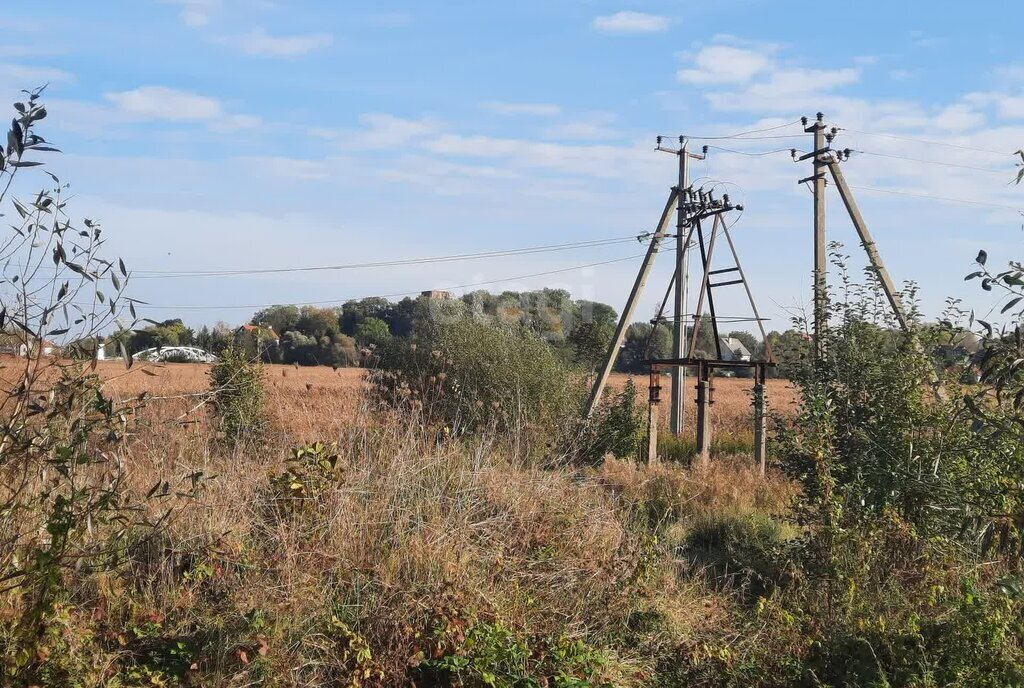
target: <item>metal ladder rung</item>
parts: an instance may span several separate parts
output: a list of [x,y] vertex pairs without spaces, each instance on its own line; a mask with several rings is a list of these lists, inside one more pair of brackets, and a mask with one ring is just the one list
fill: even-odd
[[736,279],[738,280],[733,280],[724,282],[716,283],[709,283],[708,286],[710,288],[726,286],[738,284],[741,284],[745,281],[741,279]]
[[734,267],[730,268],[727,268],[712,270],[707,274],[713,275],[739,271],[739,267]]

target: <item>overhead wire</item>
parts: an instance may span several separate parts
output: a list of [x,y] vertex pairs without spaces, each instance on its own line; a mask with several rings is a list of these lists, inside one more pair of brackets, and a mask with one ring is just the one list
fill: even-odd
[[334,271],[414,265],[530,255],[606,246],[642,240],[648,233],[641,233],[624,237],[612,238],[539,246],[470,253],[380,261],[331,265],[221,270],[132,270],[132,279],[166,279],[225,276],[240,276],[308,272]]
[[1001,169],[968,165],[899,155],[851,148],[851,152],[878,157],[902,160],[918,163],[949,167],[1004,175],[1012,175],[1015,171],[1011,169]]
[[[141,301],[136,301],[141,307],[165,310],[201,310],[258,309],[281,305],[290,306],[317,305],[339,305],[349,301],[367,298],[392,298],[420,294],[423,289],[385,294],[377,294],[319,301],[312,301],[285,303],[243,304],[225,305],[182,305],[152,304]],[[564,273],[623,262],[644,256],[640,254],[619,258],[545,271],[447,287],[446,290],[459,290],[505,282]]]
[[906,196],[932,200],[973,205],[1003,209],[1013,210],[1019,212],[1024,212],[1024,206],[1013,206],[1006,204],[1002,204],[959,198],[938,196],[934,195],[908,191],[864,186],[850,185],[850,188],[871,192]]
[[1016,152],[999,151],[942,141],[938,141],[887,133],[866,131],[854,129],[847,127],[837,127],[838,130],[870,136],[906,141],[921,144],[940,146],[969,151],[1002,156],[1014,156]]
[[765,151],[742,151],[723,147],[715,145],[711,145],[707,148],[729,153],[753,157],[758,157],[781,153],[789,153],[796,149],[790,148],[783,148]]
[[[793,121],[773,126],[749,130],[732,134],[726,135],[700,136],[696,135],[684,135],[685,139],[706,140],[748,139],[751,140],[756,140],[760,138],[780,138],[778,137],[752,137],[749,135],[774,131],[798,124],[801,121],[798,119]],[[781,136],[786,139],[791,136],[796,136],[798,134]],[[671,136],[663,136],[663,138],[674,138]]]

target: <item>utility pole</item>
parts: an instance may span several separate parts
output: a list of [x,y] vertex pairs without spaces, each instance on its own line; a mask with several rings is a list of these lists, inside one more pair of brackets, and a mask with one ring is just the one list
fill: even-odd
[[[676,252],[674,280],[674,297],[672,339],[672,357],[678,359],[686,358],[686,322],[688,270],[687,229],[688,219],[684,196],[684,192],[689,186],[689,159],[704,160],[707,153],[701,154],[691,153],[688,149],[688,141],[685,136],[679,136],[679,149],[666,148],[661,145],[661,136],[657,142],[657,150],[674,154],[678,157]],[[682,434],[685,423],[685,394],[686,366],[674,365],[671,369],[671,382],[670,431],[675,435]]]
[[814,257],[813,290],[814,297],[813,326],[816,353],[821,356],[824,331],[827,324],[827,300],[826,296],[827,274],[827,262],[825,189],[826,185],[825,169],[826,163],[822,158],[827,154],[825,133],[824,114],[819,112],[812,126],[807,126],[807,118],[803,118],[806,133],[813,133],[813,151],[799,159],[813,158],[813,175],[799,182],[813,181],[814,231]]

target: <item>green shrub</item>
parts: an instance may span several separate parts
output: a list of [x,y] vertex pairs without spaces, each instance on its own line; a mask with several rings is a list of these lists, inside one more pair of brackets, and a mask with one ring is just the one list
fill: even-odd
[[583,688],[612,685],[600,680],[600,673],[605,660],[600,652],[580,640],[572,640],[564,637],[528,640],[499,623],[478,622],[456,635],[444,630],[435,635],[435,641],[447,651],[439,657],[425,660],[419,667],[428,685],[455,685],[471,687],[506,688]]
[[327,445],[316,441],[316,443],[293,448],[286,462],[284,471],[270,478],[270,486],[273,500],[280,515],[289,515],[306,509],[328,487],[340,483],[341,475],[340,458],[337,445]]
[[489,429],[522,437],[536,431],[545,434],[563,426],[578,409],[579,387],[571,371],[562,364],[548,343],[525,327],[483,323],[464,316],[448,324],[436,324],[428,328],[414,341],[398,337],[381,344],[377,361],[379,369],[373,378],[374,388],[380,397],[391,404],[422,409],[428,419],[445,425],[455,435]]
[[636,387],[631,378],[626,384],[622,391],[604,400],[595,411],[594,415],[581,429],[578,447],[574,453],[577,461],[587,465],[597,465],[605,456],[609,454],[621,459],[637,459],[646,437],[646,426],[645,410],[637,401]]
[[211,368],[209,373],[214,409],[221,433],[229,444],[257,440],[264,434],[266,423],[264,409],[263,368],[258,359],[250,358],[242,348],[231,345],[223,353],[221,357]]

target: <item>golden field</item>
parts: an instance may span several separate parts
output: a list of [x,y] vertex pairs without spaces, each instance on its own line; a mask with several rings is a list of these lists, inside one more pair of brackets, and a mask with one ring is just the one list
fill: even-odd
[[[273,364],[264,366],[269,410],[276,428],[302,438],[318,437],[327,438],[336,434],[356,410],[366,370],[359,368],[304,367]],[[109,395],[122,400],[144,392],[153,399],[149,405],[163,419],[186,413],[199,402],[199,397],[209,388],[208,365],[179,363],[161,364],[137,364],[129,371],[121,361],[106,361],[98,363],[97,372],[106,382],[105,389]],[[750,432],[752,380],[737,378],[714,378],[711,414],[714,429],[720,432]],[[769,408],[774,412],[784,415],[791,413],[796,402],[796,392],[788,380],[767,380]],[[610,390],[621,390],[629,379],[633,379],[640,404],[646,404],[648,377],[614,373],[609,382]],[[666,427],[668,417],[670,381],[665,375],[662,380],[661,427]],[[692,418],[694,402],[693,378],[688,378],[687,417]]]

